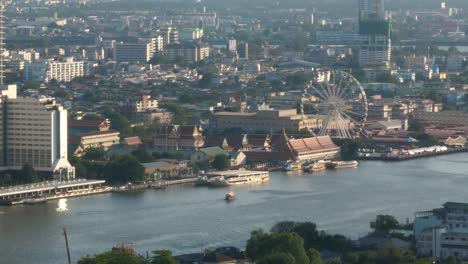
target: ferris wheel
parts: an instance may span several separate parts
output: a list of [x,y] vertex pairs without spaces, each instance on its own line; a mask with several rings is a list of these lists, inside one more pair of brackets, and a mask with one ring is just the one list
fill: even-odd
[[[358,132],[362,132],[368,113],[368,104],[365,91],[359,82],[351,75],[342,71],[328,70],[323,72],[319,77],[315,76],[314,80],[305,88],[301,102],[301,112],[304,116],[304,103],[307,101],[312,101],[318,114],[322,116],[322,123],[316,134],[319,136],[329,135],[335,138],[355,138]],[[314,101],[309,99],[314,97]]]

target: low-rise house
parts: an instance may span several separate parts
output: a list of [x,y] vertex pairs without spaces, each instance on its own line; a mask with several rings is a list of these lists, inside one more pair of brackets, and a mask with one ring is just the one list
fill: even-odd
[[229,155],[231,163],[231,167],[234,168],[239,168],[243,167],[246,163],[246,155],[242,152],[233,152],[229,154]]
[[388,120],[384,121],[378,121],[368,126],[368,129],[371,130],[382,130],[386,131],[391,130],[400,130],[408,128],[406,127],[405,126],[405,121],[399,120]]
[[141,140],[138,136],[134,136],[136,137],[128,137],[123,139],[121,143],[121,144],[123,147],[132,148],[137,148],[141,146],[143,144]]
[[447,138],[444,142],[444,144],[450,147],[465,147],[467,143],[467,139],[466,137],[458,136],[453,138],[451,137]]
[[191,156],[191,161],[193,164],[200,163],[212,162],[217,155],[222,155],[229,156],[227,152],[221,148],[219,147],[210,147],[206,148],[202,148],[194,152]]
[[154,180],[174,178],[179,178],[187,175],[191,175],[191,170],[187,167],[187,163],[180,164],[176,161],[166,160],[161,159],[154,162],[146,163],[142,164],[145,170],[146,179],[150,180]]
[[86,133],[101,131],[109,131],[111,125],[109,120],[69,120],[68,125],[69,131],[69,135],[71,136]]
[[83,156],[88,148],[101,148],[107,151],[111,147],[120,144],[120,132],[113,130],[109,130],[107,131],[100,131],[81,134],[72,137],[70,141],[73,147],[72,150],[74,155],[79,156]]

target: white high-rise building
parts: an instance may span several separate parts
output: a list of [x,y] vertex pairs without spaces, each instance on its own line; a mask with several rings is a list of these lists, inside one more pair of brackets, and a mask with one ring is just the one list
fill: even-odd
[[84,61],[74,61],[73,57],[69,57],[61,60],[57,60],[51,59],[33,62],[26,63],[24,67],[24,79],[27,81],[33,81],[31,80],[48,82],[52,80],[55,80],[59,82],[70,82],[75,78],[84,76]]
[[17,89],[16,85],[8,85],[1,88],[0,111],[0,121],[2,125],[0,129],[0,170],[19,170],[26,164],[31,165],[35,170],[40,171],[53,173],[54,178],[63,180],[75,178],[74,169],[68,161],[68,151],[67,146],[68,142],[67,123],[68,118],[66,109],[62,106],[56,103],[54,98],[37,98],[17,96]]

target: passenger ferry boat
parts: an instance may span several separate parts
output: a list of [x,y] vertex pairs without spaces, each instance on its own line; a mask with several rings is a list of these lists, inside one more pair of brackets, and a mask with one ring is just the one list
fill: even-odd
[[285,171],[302,171],[303,165],[303,163],[301,162],[290,162],[292,163],[288,163],[284,168]]
[[327,169],[327,163],[322,161],[317,161],[319,162],[314,162],[314,163],[310,165],[305,167],[304,170],[306,172],[316,172],[323,171]]
[[268,181],[269,179],[269,171],[258,171],[236,170],[231,171],[211,172],[206,174],[206,184],[210,186],[219,187],[238,185],[249,184],[256,184]]
[[331,169],[335,169],[350,168],[355,168],[359,166],[359,162],[357,161],[334,161],[336,162],[331,162],[327,164],[327,167]]

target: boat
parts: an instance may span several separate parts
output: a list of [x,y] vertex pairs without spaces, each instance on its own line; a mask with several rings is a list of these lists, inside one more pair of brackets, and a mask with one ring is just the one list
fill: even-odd
[[292,163],[288,163],[284,168],[285,171],[301,171],[303,166],[303,163],[299,162],[290,162]]
[[306,172],[316,172],[323,171],[327,169],[326,163],[324,162],[316,162],[310,165],[305,167],[304,170]]
[[114,192],[132,192],[141,191],[147,188],[147,186],[145,185],[134,185],[130,183],[127,184],[119,187],[115,187],[111,190]]
[[208,185],[215,187],[221,187],[237,185],[248,184],[255,184],[264,182],[269,180],[269,171],[259,171],[235,170],[233,171],[215,172],[207,174],[208,180]]
[[47,197],[38,197],[34,198],[26,199],[22,202],[25,204],[33,205],[34,204],[38,204],[47,203],[48,200]]
[[327,167],[333,169],[351,168],[355,168],[359,166],[359,162],[357,161],[334,161],[336,162],[331,162],[327,164]]
[[233,192],[228,192],[225,196],[225,200],[227,201],[231,201],[235,199],[235,193]]
[[210,182],[210,179],[206,176],[199,176],[199,178],[198,176],[196,180],[195,178],[194,185],[197,186],[208,186]]

